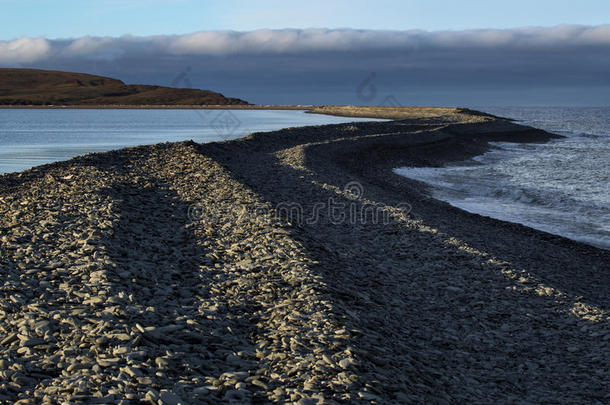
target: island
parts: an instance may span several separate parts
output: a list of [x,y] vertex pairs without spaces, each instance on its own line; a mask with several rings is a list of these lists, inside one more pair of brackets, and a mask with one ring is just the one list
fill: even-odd
[[212,91],[187,88],[175,88],[151,85],[133,84],[126,84],[120,80],[101,76],[79,73],[31,69],[0,68],[0,107],[7,106],[43,106],[50,107],[73,106],[92,107],[97,108],[107,106],[179,106],[220,105],[224,106],[237,105],[249,105],[246,101],[235,98],[228,98],[221,94]]

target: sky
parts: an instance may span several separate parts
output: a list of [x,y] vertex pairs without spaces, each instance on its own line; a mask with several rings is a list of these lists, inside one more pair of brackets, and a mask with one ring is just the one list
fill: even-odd
[[140,36],[190,33],[203,30],[228,30],[247,31],[265,28],[275,29],[290,28],[346,28],[400,30],[420,29],[425,30],[458,30],[482,28],[512,28],[526,26],[551,26],[563,24],[600,25],[610,22],[610,3],[606,0],[500,0],[469,0],[465,1],[447,0],[307,0],[262,0],[258,1],[228,0],[220,1],[198,0],[107,0],[88,1],[75,0],[0,0],[2,19],[0,27],[0,39],[8,40],[20,37],[73,38],[84,36],[119,36],[127,34]]
[[489,105],[610,105],[610,25],[610,2],[594,0],[571,1],[557,0],[521,1],[377,0],[274,1],[112,0],[90,2],[78,1],[0,0],[0,66],[68,70],[116,77],[127,82],[205,88],[255,103],[275,104],[395,104],[484,106]]

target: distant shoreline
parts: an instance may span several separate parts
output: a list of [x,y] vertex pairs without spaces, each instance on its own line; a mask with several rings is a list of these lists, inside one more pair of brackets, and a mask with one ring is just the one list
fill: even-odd
[[312,105],[0,105],[0,109],[220,109],[243,110],[309,110],[317,106]]
[[[0,109],[106,109],[131,109],[136,110],[140,109],[147,110],[162,109],[171,110],[285,110],[302,111],[312,114],[319,114],[344,117],[399,120],[410,119],[424,120],[437,118],[444,115],[451,115],[455,113],[464,113],[475,116],[482,116],[505,121],[512,121],[507,118],[499,117],[466,108],[418,106],[400,106],[396,107],[374,106],[334,105],[262,105],[256,104],[238,105],[124,105],[0,105]],[[434,111],[431,115],[427,116],[425,112]]]

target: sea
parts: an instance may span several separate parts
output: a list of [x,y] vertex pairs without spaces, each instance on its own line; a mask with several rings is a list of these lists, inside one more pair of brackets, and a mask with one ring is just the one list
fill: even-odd
[[460,163],[444,168],[395,168],[396,173],[428,184],[433,197],[467,211],[502,220],[521,224],[540,230],[606,249],[610,249],[610,108],[520,107],[477,107],[478,110],[513,119],[518,123],[528,125],[561,135],[566,137],[541,144],[525,144],[504,142],[492,143],[492,150],[469,161]]
[[372,120],[313,114],[308,114],[301,110],[251,110],[137,109],[0,109],[0,174],[22,171],[38,165],[64,160],[87,153],[105,151],[139,145],[190,140],[200,143],[233,139],[243,137],[253,132],[277,130],[290,127],[331,124]]

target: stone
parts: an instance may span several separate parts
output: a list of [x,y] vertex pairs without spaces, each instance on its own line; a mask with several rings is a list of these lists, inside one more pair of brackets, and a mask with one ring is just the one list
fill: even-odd
[[157,357],[155,360],[155,363],[159,369],[165,369],[169,367],[169,361],[166,359],[161,357]]
[[197,396],[204,396],[208,394],[210,392],[208,388],[206,387],[198,387],[193,390],[193,394]]
[[185,405],[186,403],[182,401],[180,397],[173,393],[168,391],[164,391],[162,390],[159,395],[159,399],[162,405]]
[[247,398],[246,393],[244,390],[228,390],[225,394],[223,398],[223,401],[227,401],[231,403],[237,402],[238,403],[242,403],[247,400],[245,399]]

